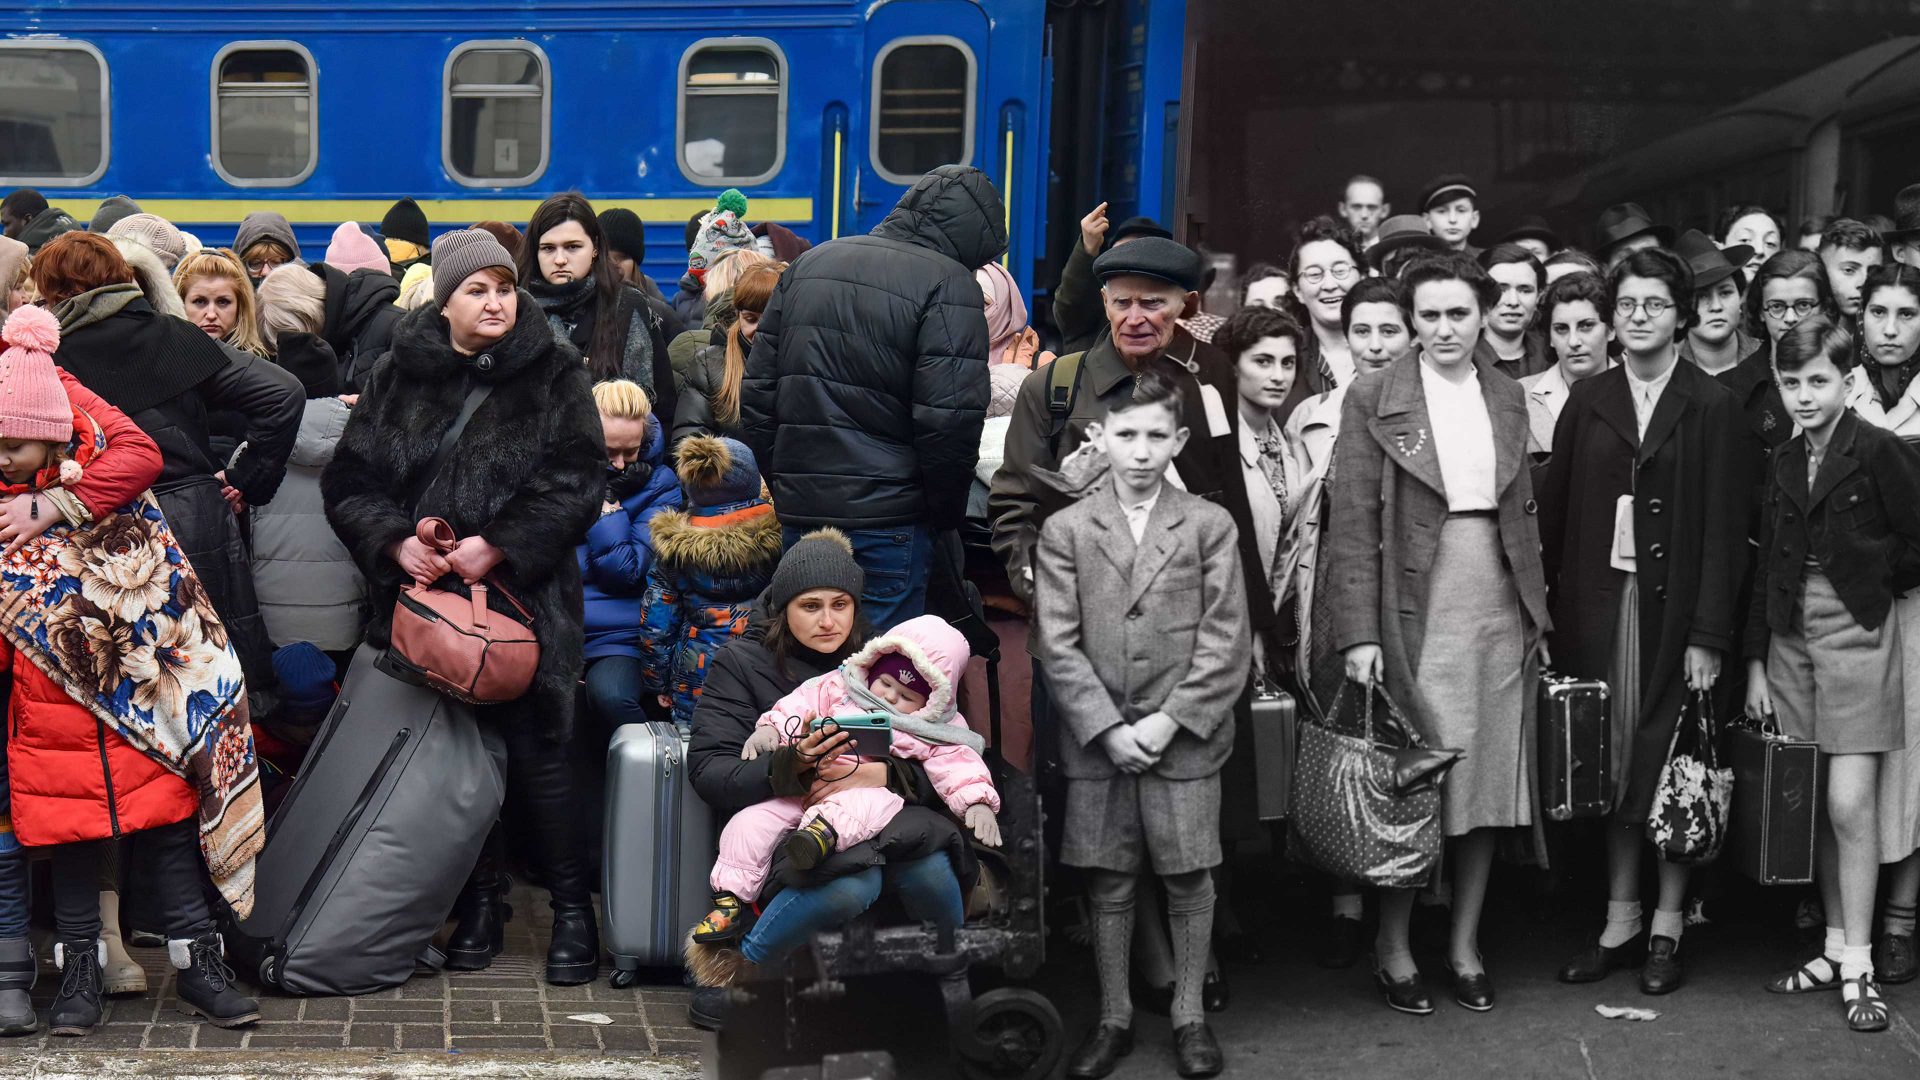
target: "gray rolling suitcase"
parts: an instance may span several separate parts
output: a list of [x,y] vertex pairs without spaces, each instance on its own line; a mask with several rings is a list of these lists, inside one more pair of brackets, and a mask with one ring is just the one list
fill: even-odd
[[716,850],[715,814],[690,786],[686,742],[671,723],[623,724],[611,737],[607,756],[603,870],[605,944],[616,968],[612,978],[616,986],[630,985],[639,967],[680,967],[686,934],[708,912],[711,897],[708,881]]
[[293,787],[268,826],[268,842],[257,863],[254,912],[229,935],[229,947],[244,970],[256,972],[261,986],[295,994],[361,994],[406,982],[421,959],[432,957],[432,938],[443,925],[499,813],[505,793],[506,749],[498,735],[478,724],[470,707],[428,689],[401,682],[376,667],[381,650],[363,644],[355,656],[337,701],[320,729]]

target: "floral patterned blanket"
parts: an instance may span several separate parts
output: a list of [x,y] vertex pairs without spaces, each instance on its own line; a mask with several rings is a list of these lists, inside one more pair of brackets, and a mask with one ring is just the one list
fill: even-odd
[[[205,590],[186,559],[151,493],[79,528],[60,523],[0,563],[0,630],[36,667],[138,749],[193,786],[199,799],[198,825],[202,851],[213,880],[237,916],[247,917],[253,905],[254,861],[265,841],[265,822],[244,682],[239,660]],[[92,439],[75,438],[81,465],[105,444],[97,426],[86,420]]]

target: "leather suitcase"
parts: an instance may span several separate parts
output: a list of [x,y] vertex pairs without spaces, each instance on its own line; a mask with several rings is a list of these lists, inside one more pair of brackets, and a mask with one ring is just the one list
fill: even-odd
[[1816,743],[1749,727],[1734,727],[1728,734],[1729,758],[1735,774],[1729,842],[1735,864],[1741,872],[1762,885],[1809,883],[1814,877],[1815,834],[1821,798],[1820,756]]
[[396,680],[377,665],[382,650],[362,645],[292,787],[269,824],[267,843],[256,865],[256,901],[249,919],[228,928],[227,945],[241,970],[257,975],[260,985],[291,994],[361,994],[396,986],[412,976],[418,962],[437,963],[431,940],[447,918],[501,810],[508,756],[500,736],[477,721],[471,707],[432,690]]
[[633,972],[643,967],[680,967],[686,935],[710,909],[709,877],[717,849],[715,814],[690,786],[686,742],[671,722],[621,725],[612,735],[607,754],[603,865],[604,942],[617,972]]
[[1615,794],[1611,760],[1610,691],[1605,681],[1576,679],[1543,672],[1541,676],[1538,724],[1539,766],[1542,811],[1550,821],[1603,816],[1611,812]]
[[1297,752],[1298,727],[1296,702],[1291,695],[1268,684],[1263,679],[1256,687],[1251,707],[1250,721],[1255,761],[1257,818],[1263,822],[1287,818]]

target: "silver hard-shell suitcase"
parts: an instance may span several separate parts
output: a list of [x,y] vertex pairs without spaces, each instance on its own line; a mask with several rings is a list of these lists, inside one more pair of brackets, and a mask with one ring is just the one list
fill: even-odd
[[710,908],[709,876],[716,852],[716,816],[690,785],[687,742],[671,723],[624,724],[613,733],[607,755],[603,867],[604,941],[615,966],[614,985],[628,985],[639,967],[680,967],[686,935]]

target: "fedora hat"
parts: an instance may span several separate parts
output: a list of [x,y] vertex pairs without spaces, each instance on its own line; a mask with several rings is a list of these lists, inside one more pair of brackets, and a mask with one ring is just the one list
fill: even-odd
[[1394,252],[1407,247],[1417,247],[1437,251],[1451,250],[1446,243],[1433,235],[1425,218],[1421,215],[1405,214],[1389,217],[1379,227],[1376,243],[1365,251],[1365,258],[1377,272],[1386,257]]
[[1883,232],[1883,239],[1890,244],[1920,239],[1920,182],[1903,188],[1895,197],[1894,229]]
[[1651,233],[1662,246],[1670,246],[1675,238],[1671,228],[1653,223],[1646,211],[1636,203],[1629,202],[1610,206],[1599,215],[1596,226],[1601,252],[1623,241]]
[[1545,243],[1551,251],[1559,251],[1564,245],[1558,234],[1553,230],[1544,217],[1537,215],[1530,215],[1521,219],[1519,224],[1500,238],[1499,243],[1509,243],[1524,239],[1533,239]]
[[1735,274],[1751,261],[1756,251],[1749,245],[1736,245],[1723,249],[1698,230],[1691,229],[1679,236],[1673,245],[1674,252],[1686,261],[1691,269],[1696,289],[1713,285]]

